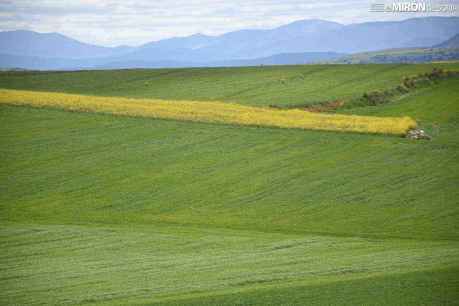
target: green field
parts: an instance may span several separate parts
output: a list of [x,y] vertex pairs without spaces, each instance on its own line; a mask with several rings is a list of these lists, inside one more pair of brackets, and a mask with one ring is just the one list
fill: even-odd
[[[0,305],[406,305],[458,305],[459,298],[459,78],[452,78],[412,92],[388,104],[342,110],[347,113],[383,116],[412,116],[434,138],[430,141],[415,141],[398,137],[236,126],[124,117],[23,107],[0,106],[0,157]],[[403,76],[431,70],[434,65],[311,66],[290,67],[109,71],[63,73],[23,72],[0,73],[0,87],[99,95],[203,100],[215,99],[253,105],[290,104],[359,96],[365,91],[396,86]],[[443,64],[447,69],[458,69],[457,64]]]
[[308,104],[336,99],[350,99],[361,95],[366,91],[389,88],[398,85],[403,77],[431,71],[434,66],[459,71],[459,63],[447,63],[449,64],[389,65],[316,65],[228,68],[214,68],[139,70],[60,72],[18,72],[0,73],[0,88],[51,91],[104,96],[119,96],[143,98],[155,98],[177,100],[217,100],[257,106]]

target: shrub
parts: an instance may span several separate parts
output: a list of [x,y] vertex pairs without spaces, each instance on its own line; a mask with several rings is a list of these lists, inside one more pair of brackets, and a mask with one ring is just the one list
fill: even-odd
[[368,105],[372,105],[373,106],[378,105],[384,103],[388,101],[388,99],[391,95],[389,91],[382,91],[384,92],[378,91],[371,91],[373,92],[365,93],[364,93],[362,97],[366,102]]

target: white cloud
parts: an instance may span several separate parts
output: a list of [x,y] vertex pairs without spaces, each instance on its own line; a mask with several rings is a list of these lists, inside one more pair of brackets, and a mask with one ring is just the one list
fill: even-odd
[[[316,18],[345,23],[351,23],[375,20],[386,20],[403,19],[416,16],[412,14],[369,13],[369,7],[372,0],[331,0],[318,2],[309,0],[235,0],[231,1],[215,0],[84,0],[77,1],[67,0],[0,0],[0,30],[27,29],[43,32],[59,32],[85,42],[112,46],[122,44],[135,45],[174,36],[184,36],[199,33],[214,35],[245,28],[270,28],[301,19]],[[457,4],[459,0],[449,0]]]

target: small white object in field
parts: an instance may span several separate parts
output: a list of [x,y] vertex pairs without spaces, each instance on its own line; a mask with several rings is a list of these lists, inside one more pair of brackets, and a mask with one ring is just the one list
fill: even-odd
[[426,134],[424,130],[420,129],[413,129],[409,131],[408,132],[406,136],[407,138],[417,140],[421,139],[425,139],[430,140],[431,138],[430,136]]

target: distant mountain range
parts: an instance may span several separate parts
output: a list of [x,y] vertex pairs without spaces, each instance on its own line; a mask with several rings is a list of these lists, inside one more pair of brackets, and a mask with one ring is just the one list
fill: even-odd
[[19,31],[12,31],[0,32],[0,39],[1,53],[5,54],[21,56],[29,56],[45,58],[60,58],[75,59],[117,56],[127,53],[135,48],[129,47],[118,47],[112,48],[99,46],[83,43],[58,33],[39,33],[31,31],[17,30]]
[[198,34],[186,37],[172,38],[148,43],[138,47],[121,46],[112,48],[86,44],[57,33],[38,33],[30,31],[16,31],[0,32],[0,68],[50,69],[100,69],[123,68],[144,68],[204,66],[240,66],[313,63],[319,61],[330,61],[348,54],[398,48],[407,48],[441,46],[457,46],[459,27],[459,17],[427,17],[390,22],[372,22],[347,25],[321,20],[307,20],[297,21],[277,28],[264,30],[244,30],[232,32],[217,36],[209,36]]

